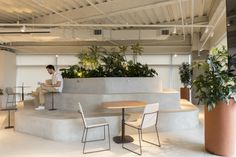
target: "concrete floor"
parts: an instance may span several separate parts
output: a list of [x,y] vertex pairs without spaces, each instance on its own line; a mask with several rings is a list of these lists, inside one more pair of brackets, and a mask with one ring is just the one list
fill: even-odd
[[[58,142],[47,140],[41,138],[28,135],[16,132],[12,129],[8,130],[2,129],[4,130],[0,130],[0,156],[3,157],[75,157],[82,156],[82,144],[79,142],[72,142],[68,143],[62,142]],[[203,129],[204,128],[200,127],[195,129],[182,131],[170,132],[164,132],[160,133],[160,136],[162,147],[160,148],[149,144],[143,143],[143,155],[141,156],[148,157],[154,156],[163,157],[213,157],[214,155],[209,154],[204,151],[204,144]],[[83,155],[86,156],[93,157],[102,156],[111,157],[118,156],[116,157],[133,156],[139,156],[132,153],[122,149],[121,145],[117,144],[112,141],[112,147],[111,151],[102,152],[91,154]],[[105,147],[107,143],[101,142],[96,142],[98,143],[89,144],[89,149],[93,149],[97,147]],[[155,135],[156,134],[151,133],[145,134],[145,138],[154,139]],[[135,144],[133,145],[126,145],[129,146],[138,146]],[[138,136],[134,136],[136,140]]]
[[[100,153],[89,154],[83,155],[82,150],[83,145],[79,142],[62,142],[47,140],[42,138],[29,135],[17,132],[12,129],[7,130],[5,129],[0,129],[0,157],[77,157],[82,156],[95,157],[99,156],[114,157],[123,157],[130,156],[137,157],[138,155],[132,153],[126,150],[122,149],[121,145],[114,143],[111,139],[111,151],[99,152]],[[160,132],[159,136],[161,141],[162,148],[155,146],[142,142],[143,150],[142,157],[152,157],[156,156],[161,157],[212,157],[216,156],[205,152],[204,147],[204,139],[203,118],[203,106],[198,106],[200,110],[199,118],[200,120],[200,126],[194,129],[170,132]],[[107,144],[107,141],[103,142],[97,142],[88,144],[88,150],[94,149],[105,148]],[[155,140],[156,135],[153,133],[145,133],[144,138],[148,140]],[[135,147],[138,151],[137,139],[137,135],[132,135],[135,139],[134,144],[126,145],[132,148]],[[3,112],[1,115],[3,116]]]

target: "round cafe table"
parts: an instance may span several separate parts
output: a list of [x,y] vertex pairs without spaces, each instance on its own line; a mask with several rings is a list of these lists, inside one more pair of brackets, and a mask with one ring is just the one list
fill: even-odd
[[127,143],[132,142],[134,141],[132,137],[127,135],[125,135],[125,121],[124,117],[125,113],[125,109],[130,108],[136,108],[143,107],[147,104],[145,102],[139,101],[114,101],[110,102],[106,102],[102,103],[102,105],[104,108],[111,109],[122,109],[122,129],[121,136],[117,136],[113,137],[113,141],[119,144],[122,143]]

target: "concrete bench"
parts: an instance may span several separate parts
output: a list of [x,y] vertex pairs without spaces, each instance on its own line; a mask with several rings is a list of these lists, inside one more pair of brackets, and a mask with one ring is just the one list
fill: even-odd
[[[15,130],[19,132],[26,133],[32,135],[41,137],[47,139],[58,141],[80,141],[82,136],[83,128],[83,123],[80,115],[78,112],[60,111],[58,110],[51,112],[47,110],[42,111],[26,110],[19,110],[15,115],[16,122],[15,123]],[[110,115],[99,113],[91,113],[90,115],[86,115],[86,118],[91,119],[99,117],[106,119],[110,124],[111,136],[115,136],[119,134],[120,115]],[[103,136],[102,131],[98,129],[104,129],[102,128],[98,128],[93,130],[92,129],[87,138],[99,138]]]

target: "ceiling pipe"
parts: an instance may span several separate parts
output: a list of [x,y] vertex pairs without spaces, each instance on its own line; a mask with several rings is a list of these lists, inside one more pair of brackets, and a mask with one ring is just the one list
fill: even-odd
[[201,25],[195,24],[187,25],[177,24],[179,25],[171,24],[172,25],[168,24],[167,25],[163,24],[146,25],[140,24],[39,24],[23,23],[19,24],[5,23],[0,23],[0,27],[20,27],[24,26],[31,27],[101,27],[130,27],[153,28],[162,28],[167,27],[172,28],[177,27],[192,28],[190,27],[197,28],[212,28],[215,26],[211,25]]
[[[192,7],[191,16],[192,16],[191,21],[191,25],[193,25],[194,21],[194,0],[192,0],[191,3],[192,3]],[[193,27],[191,27],[191,40],[193,43]]]
[[183,28],[184,41],[186,38],[185,29],[184,24],[185,26],[184,22],[183,13],[182,4],[182,0],[179,0],[180,9],[181,15],[182,27],[183,25],[182,30]]

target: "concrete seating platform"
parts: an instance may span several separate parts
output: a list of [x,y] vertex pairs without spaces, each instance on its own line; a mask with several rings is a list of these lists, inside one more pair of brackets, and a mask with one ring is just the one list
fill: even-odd
[[[83,123],[81,119],[80,114],[76,112],[62,111],[59,110],[53,111],[44,110],[40,111],[36,111],[32,108],[29,108],[17,111],[15,115],[15,130],[19,132],[30,134],[36,136],[42,137],[47,139],[59,141],[77,141],[81,140],[83,129]],[[97,114],[85,115],[91,119],[97,117],[101,117],[106,119],[110,124],[111,136],[118,135],[119,131],[119,115],[116,114],[112,115],[99,114],[95,113]],[[93,129],[88,136],[88,138],[96,138],[103,137],[102,130],[97,129]],[[104,128],[99,128],[102,129]]]
[[[180,102],[180,109],[163,109],[159,111],[158,128],[158,130],[162,132],[165,131],[172,131],[190,129],[197,128],[199,125],[199,109],[194,105],[188,101],[184,99],[181,99]],[[132,121],[136,119],[141,115],[142,115],[142,112],[136,113],[138,112],[134,113],[130,112],[129,115],[128,121]],[[127,130],[127,133],[131,134],[134,133],[133,130]],[[147,129],[148,132],[153,131],[154,128]]]
[[[26,106],[23,110],[18,110],[15,114],[15,130],[24,133],[30,134],[36,136],[42,137],[47,139],[59,141],[80,141],[82,136],[83,126],[80,114],[74,111],[60,111],[62,110],[50,111],[46,110],[40,111],[35,111],[32,104],[30,108]],[[180,100],[181,107],[180,109],[166,110],[161,110],[159,114],[159,121],[158,125],[159,131],[170,131],[188,129],[194,128],[198,127],[199,123],[198,112],[199,114],[199,109],[192,104],[186,100]],[[84,116],[91,119],[96,117],[100,117],[105,118],[109,122],[111,131],[111,137],[118,135],[120,131],[120,120],[121,114],[120,110],[116,110],[116,112],[99,112],[89,113]],[[96,137],[97,138],[103,136],[103,131],[98,129],[93,129],[88,137],[92,139]],[[137,118],[139,113],[132,113],[127,110],[126,118]],[[131,134],[135,132],[133,132],[127,128],[126,133]],[[147,131],[151,131],[151,129]]]

